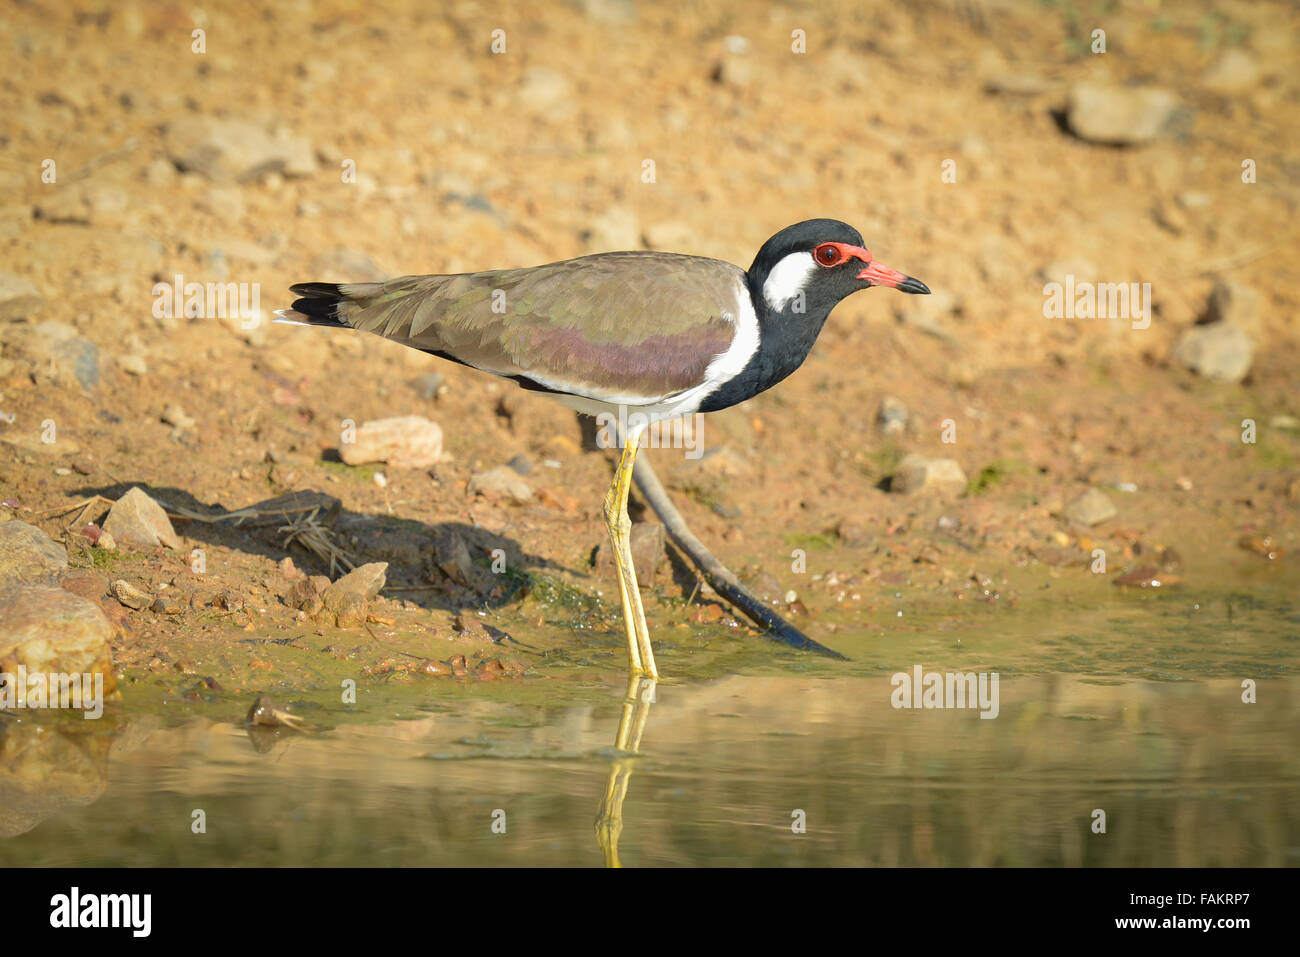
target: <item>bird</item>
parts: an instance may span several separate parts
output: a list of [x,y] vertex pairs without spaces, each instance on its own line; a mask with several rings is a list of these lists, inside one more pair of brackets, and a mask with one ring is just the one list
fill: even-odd
[[748,270],[718,259],[656,251],[604,252],[533,267],[497,269],[461,274],[408,276],[381,282],[347,283],[308,282],[292,285],[292,308],[276,311],[277,322],[365,331],[446,360],[509,380],[584,413],[617,423],[621,453],[602,508],[614,556],[632,674],[659,678],[631,556],[627,504],[640,438],[650,423],[729,408],[760,394],[790,376],[806,360],[834,306],[857,291],[883,285],[908,294],[930,294],[924,283],[875,261],[856,228],[825,217],[782,228],[762,245]]

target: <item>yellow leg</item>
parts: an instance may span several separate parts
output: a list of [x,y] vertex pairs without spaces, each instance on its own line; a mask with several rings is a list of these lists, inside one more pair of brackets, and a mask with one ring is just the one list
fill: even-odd
[[634,675],[644,674],[654,678],[658,677],[639,589],[631,557],[630,540],[631,524],[627,508],[637,450],[638,436],[634,434],[627,438],[611,485],[604,502],[604,511],[618,574],[622,609],[629,646],[630,669]]
[[634,762],[654,698],[656,685],[653,679],[630,676],[615,743],[617,754],[612,762],[605,792],[599,807],[596,822],[596,834],[607,867],[621,867],[619,845],[623,824],[623,805],[627,794]]

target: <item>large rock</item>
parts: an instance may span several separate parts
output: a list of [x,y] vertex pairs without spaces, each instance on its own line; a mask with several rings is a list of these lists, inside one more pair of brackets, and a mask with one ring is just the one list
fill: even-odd
[[41,529],[17,520],[0,523],[0,587],[15,584],[52,584],[68,569],[68,560],[65,548],[54,541]]
[[1196,326],[1185,331],[1180,337],[1173,350],[1174,359],[1201,375],[1217,381],[1239,382],[1246,376],[1253,360],[1254,345],[1249,335],[1233,323],[1217,322],[1207,325]]
[[442,430],[437,424],[421,416],[405,416],[369,421],[356,428],[354,441],[340,443],[340,458],[349,465],[383,462],[393,468],[428,468],[440,460],[442,452]]
[[61,588],[41,586],[15,586],[0,590],[0,672],[13,674],[18,665],[24,665],[29,673],[104,674],[104,692],[110,692],[116,687],[111,665],[109,644],[114,630],[111,621],[96,604]]
[[1156,88],[1109,87],[1082,83],[1071,88],[1068,104],[1068,121],[1071,131],[1084,140],[1112,144],[1139,144],[1151,141],[1160,136],[1178,105],[1178,100],[1171,92]]
[[378,562],[360,566],[329,585],[321,596],[324,610],[334,617],[338,627],[351,627],[363,624],[367,618],[369,602],[377,597],[386,582],[387,562]]
[[912,452],[901,461],[891,480],[890,492],[931,495],[944,498],[954,498],[962,494],[968,486],[968,479],[965,472],[955,460],[948,458],[931,459]]
[[252,181],[272,172],[290,176],[304,176],[313,173],[317,167],[314,150],[311,143],[282,129],[274,129],[241,119],[221,119],[209,117],[187,117],[170,125],[166,132],[166,148],[173,161],[183,170],[197,172],[215,181],[238,182]]
[[161,544],[173,549],[180,549],[180,542],[163,508],[138,487],[133,487],[113,505],[103,525],[103,530],[111,534],[118,544],[129,543],[152,546]]

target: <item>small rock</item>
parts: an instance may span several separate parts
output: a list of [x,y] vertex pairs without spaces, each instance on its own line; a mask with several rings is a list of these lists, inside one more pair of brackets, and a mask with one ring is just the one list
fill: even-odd
[[1147,588],[1156,588],[1169,587],[1183,583],[1181,578],[1167,572],[1162,572],[1150,565],[1143,565],[1125,572],[1114,579],[1114,585]]
[[[454,630],[464,637],[487,643],[494,643],[494,640],[484,625],[474,614],[465,612],[458,612],[453,623]],[[464,657],[458,655],[449,660],[455,670],[458,658],[460,661],[459,670],[465,670]]]
[[289,607],[301,610],[313,617],[319,614],[323,606],[322,596],[330,584],[329,579],[322,575],[297,578],[286,594],[284,600]]
[[272,174],[303,176],[312,174],[317,168],[314,149],[309,141],[282,130],[272,131],[261,125],[241,119],[221,119],[208,116],[184,117],[168,126],[165,136],[166,148],[174,163],[183,171],[197,172],[214,181],[247,182]]
[[161,415],[161,422],[173,426],[178,432],[188,430],[194,427],[196,421],[190,416],[177,404],[167,405]]
[[1239,383],[1248,373],[1253,360],[1254,344],[1247,333],[1233,324],[1219,322],[1211,325],[1195,326],[1183,332],[1173,349],[1173,358],[1202,376],[1218,381]]
[[945,498],[955,498],[966,490],[968,482],[965,472],[955,460],[948,458],[932,459],[911,452],[900,463],[890,483],[890,491],[905,494],[932,494]]
[[1257,331],[1259,326],[1260,304],[1260,296],[1257,290],[1239,281],[1228,279],[1220,279],[1215,283],[1208,300],[1204,316],[1199,323],[1205,325],[1222,322],[1229,323],[1249,333]]
[[437,463],[442,455],[442,430],[437,424],[421,416],[407,416],[369,421],[356,428],[355,441],[340,443],[340,458],[350,466],[382,461],[392,468],[425,469]]
[[26,278],[5,272],[0,272],[0,321],[4,322],[26,318],[34,313],[41,307],[43,300],[32,283]]
[[18,520],[0,523],[0,586],[23,584],[53,584],[69,568],[66,549],[51,539],[43,530]]
[[278,569],[282,577],[290,581],[299,580],[303,575],[296,567],[292,557],[287,556],[278,562]]
[[469,481],[467,490],[469,495],[481,495],[490,499],[501,500],[522,505],[533,500],[533,490],[530,484],[508,466],[499,466],[493,469],[472,475]]
[[136,376],[143,376],[147,374],[148,369],[147,364],[143,357],[137,354],[131,354],[118,359],[120,367],[129,374]]
[[429,372],[416,377],[411,383],[412,388],[425,400],[433,400],[438,393],[439,388],[443,385],[445,378],[443,374],[434,372]]
[[115,539],[112,534],[101,529],[100,533],[97,538],[94,544],[98,548],[105,551],[112,551],[116,550],[117,544]]
[[876,414],[876,423],[878,431],[883,435],[890,436],[902,435],[906,429],[908,418],[908,410],[902,401],[892,396],[886,396],[882,399]]
[[112,582],[109,587],[110,593],[123,605],[134,610],[142,609],[152,604],[154,600],[152,595],[147,594],[124,580],[119,579]]
[[113,504],[103,525],[104,531],[110,533],[117,542],[152,546],[160,544],[172,549],[180,549],[180,542],[163,508],[138,487],[134,487]]
[[429,570],[428,579],[434,583],[446,581],[462,587],[473,587],[479,571],[474,565],[467,546],[462,536],[454,530],[447,529],[440,533],[435,539],[426,555],[426,565]]
[[1203,81],[1206,88],[1219,93],[1229,93],[1242,91],[1257,86],[1263,73],[1256,61],[1246,52],[1239,48],[1232,48],[1225,51],[1218,61],[1206,73]]
[[533,470],[533,464],[530,458],[522,453],[513,457],[505,464],[521,476],[528,476]]
[[386,582],[387,562],[376,562],[362,565],[335,581],[326,588],[322,597],[324,608],[332,613],[341,614],[346,606],[355,610],[355,603],[351,603],[346,596],[359,596],[364,603],[376,598]]
[[1068,121],[1071,131],[1083,140],[1112,144],[1140,144],[1154,140],[1161,134],[1177,107],[1179,102],[1173,94],[1163,89],[1103,86],[1081,83],[1071,89],[1068,102]]
[[1094,487],[1065,506],[1063,514],[1066,519],[1074,523],[1090,527],[1109,520],[1118,514],[1118,510],[1105,493]]
[[1243,535],[1238,542],[1239,547],[1259,555],[1269,560],[1275,560],[1283,558],[1286,554],[1284,549],[1278,546],[1272,535],[1262,534]]
[[173,596],[165,595],[155,599],[150,606],[150,610],[155,614],[178,615],[182,613],[183,609],[179,600]]

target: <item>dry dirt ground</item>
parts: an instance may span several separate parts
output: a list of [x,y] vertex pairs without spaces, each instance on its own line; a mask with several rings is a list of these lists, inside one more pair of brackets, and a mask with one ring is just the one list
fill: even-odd
[[[905,588],[957,601],[1011,602],[1048,570],[1107,597],[1119,575],[1203,585],[1256,563],[1294,561],[1300,488],[1296,235],[1299,17],[1290,3],[645,3],[593,0],[583,3],[9,3],[0,13],[0,270],[33,286],[0,314],[0,494],[6,513],[67,542],[86,594],[120,579],[180,598],[170,613],[120,609],[116,661],[125,678],[190,672],[240,687],[302,683],[300,646],[375,672],[498,646],[510,634],[535,664],[545,652],[618,669],[625,659],[611,574],[592,564],[611,465],[569,411],[475,372],[356,334],[269,324],[292,282],[526,266],[610,248],[663,248],[748,264],[765,238],[789,223],[825,215],[855,224],[877,257],[931,285],[928,302],[877,289],[841,304],[804,367],[774,391],[704,421],[705,458],[649,452],[697,534],[788,611],[821,641],[884,621],[876,595]],[[170,507],[237,509],[290,491],[317,490],[341,501],[334,539],[357,561],[389,561],[388,587],[364,624],[341,630],[289,607],[282,558],[313,574],[327,569],[278,531],[175,519],[180,551],[85,548],[69,506],[97,494],[113,499],[138,484]],[[680,564],[665,563],[647,590],[650,624],[679,650],[766,645],[709,599]],[[1256,346],[1243,382],[1211,382],[1170,357],[1222,279],[1254,291],[1254,306],[1237,316]],[[1081,85],[1168,90],[1176,98],[1157,137],[1127,146],[1089,142],[1069,130],[1070,91]],[[443,427],[445,456],[432,470],[345,466],[336,460],[343,422],[422,414]],[[1044,280],[1066,273],[1100,282],[1150,282],[1152,321],[1044,316]],[[259,322],[167,314],[154,287],[180,277],[256,291]],[[430,581],[428,545],[454,529],[481,567],[501,547],[510,573],[468,588]],[[888,487],[906,452],[956,459],[970,483],[959,497],[904,496]],[[470,476],[526,455],[534,501],[518,506],[467,493]],[[1069,520],[1066,506],[1092,487],[1111,498],[1118,515],[1092,527]],[[875,419],[886,396],[907,407],[906,429],[887,436]],[[1111,556],[1104,576],[1088,567],[1094,547]]]

